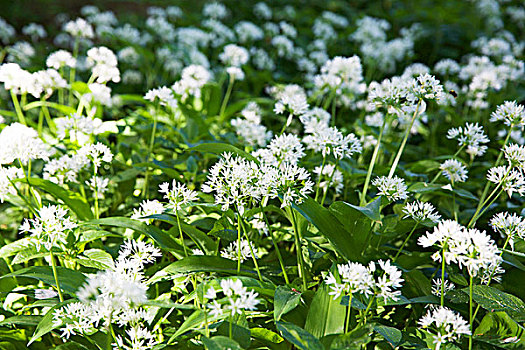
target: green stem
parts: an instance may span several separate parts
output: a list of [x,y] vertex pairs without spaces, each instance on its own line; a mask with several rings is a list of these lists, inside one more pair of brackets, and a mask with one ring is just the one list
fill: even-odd
[[441,271],[441,287],[440,304],[443,308],[444,304],[445,290],[445,250],[443,247],[442,251],[442,255],[441,258],[442,262]]
[[271,238],[273,244],[280,264],[286,284],[288,285],[290,284],[288,276],[286,272],[284,262],[278,246],[273,234],[273,232],[263,208],[262,204],[260,204],[260,208],[261,212],[269,231],[269,234]]
[[326,163],[326,156],[323,156],[323,160],[322,162],[321,169],[318,180],[316,186],[315,201],[319,200],[318,199],[320,187],[320,183],[322,179],[323,171],[325,167]]
[[473,315],[473,278],[471,274],[470,276],[469,291],[469,317],[470,327],[471,333],[469,337],[469,350],[472,350],[473,332],[473,320],[474,322]]
[[59,298],[60,302],[63,302],[64,300],[60,286],[54,257],[53,253],[50,249],[50,257],[52,270]]
[[306,274],[305,274],[303,258],[302,257],[302,251],[300,235],[293,210],[294,209],[290,207],[286,207],[287,211],[290,216],[294,232],[296,249],[297,257],[297,261],[299,273],[301,275],[302,281],[303,291],[307,290]]
[[27,125],[26,120],[23,113],[19,103],[17,95],[16,95],[12,89],[11,88],[10,92],[14,106],[18,119],[21,124]]
[[[157,120],[156,111],[153,117],[154,121],[150,139],[150,141],[148,150],[147,161],[149,161],[151,156],[154,145],[157,125]],[[148,189],[149,171],[149,167],[150,166],[146,165],[146,170],[143,188],[142,195],[143,198],[147,196]]]
[[338,165],[339,159],[337,159],[335,164],[334,167],[333,171],[332,171],[327,184],[325,191],[323,192],[323,196],[320,204],[323,206],[329,189],[332,182],[333,178],[334,175]]
[[181,227],[180,220],[178,212],[178,210],[175,210],[175,212],[177,220],[178,227],[180,234],[181,245],[183,246],[184,253],[187,258],[188,254],[186,246],[184,243],[184,241],[183,232]]
[[413,233],[417,227],[419,223],[420,222],[416,222],[416,224],[411,231],[398,250],[395,256],[392,261],[394,264],[401,253],[403,249],[407,243],[410,239]]
[[224,123],[224,114],[230,97],[232,92],[234,83],[234,79],[232,75],[230,77],[226,93],[223,100],[220,108],[220,112],[219,117],[220,123]]
[[353,294],[350,294],[349,299],[349,303],[347,307],[347,313],[345,323],[345,334],[348,333],[349,329],[350,322],[351,316],[351,306],[352,302]]
[[418,115],[419,108],[421,104],[421,99],[419,99],[417,104],[416,109],[411,120],[410,124],[407,129],[404,137],[397,154],[392,165],[389,173],[388,178],[392,178],[394,174],[402,154],[411,131],[413,125]]
[[382,124],[377,142],[374,149],[370,165],[369,165],[367,174],[360,200],[360,206],[364,206],[366,203],[366,196],[368,188],[370,183],[371,177],[375,163],[377,159],[382,138],[386,124],[388,115],[386,115]]
[[238,253],[237,270],[237,274],[240,274],[241,260],[241,220],[240,215],[237,215],[237,221],[238,237],[237,241],[238,245]]
[[[259,279],[261,283],[263,282],[262,278],[255,254],[253,249],[249,238],[242,218],[240,220],[242,229],[243,229],[244,236],[247,241],[247,243],[249,247],[253,262],[255,266],[258,276]],[[239,216],[240,218],[240,213]]]

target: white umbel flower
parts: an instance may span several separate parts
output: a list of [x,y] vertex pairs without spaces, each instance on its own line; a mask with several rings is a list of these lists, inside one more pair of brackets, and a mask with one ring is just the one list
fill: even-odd
[[442,174],[449,180],[453,183],[464,182],[468,177],[466,167],[459,161],[455,159],[448,159],[440,165],[440,169],[442,170]]
[[408,196],[407,191],[407,187],[405,183],[404,179],[400,178],[396,176],[389,178],[385,176],[375,178],[372,183],[378,190],[378,195],[382,195],[386,197],[389,201],[405,200]]
[[471,335],[471,331],[468,322],[464,319],[460,315],[449,309],[444,307],[438,307],[428,311],[418,322],[419,326],[426,330],[428,330],[432,335],[435,346],[434,350],[439,350],[442,344],[446,344],[450,342],[458,341],[463,336]]

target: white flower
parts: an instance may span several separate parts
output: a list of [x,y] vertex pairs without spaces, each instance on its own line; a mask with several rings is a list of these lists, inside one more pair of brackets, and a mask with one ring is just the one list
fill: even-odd
[[[226,310],[232,317],[236,314],[243,314],[243,310],[256,310],[256,306],[261,302],[257,298],[258,294],[252,291],[248,291],[246,287],[244,287],[242,281],[238,279],[221,279],[220,284],[221,290],[226,298],[222,299],[218,296],[217,292],[212,286],[206,294],[206,299],[212,299],[211,303],[207,304],[207,308],[211,310],[210,313],[213,316],[217,316],[222,315]],[[218,302],[220,301],[225,303],[224,307]]]
[[333,187],[337,193],[341,193],[344,186],[343,181],[343,175],[333,164],[329,164],[322,168],[321,166],[317,166],[314,170],[314,172],[317,176],[318,180],[323,178],[323,180],[319,182],[319,186],[326,192],[329,186]]
[[165,106],[169,106],[171,108],[177,108],[177,100],[174,98],[173,91],[165,86],[163,86],[158,88],[149,90],[144,96],[144,99],[153,102],[158,99],[161,105]]
[[219,55],[219,58],[224,65],[227,66],[239,67],[247,63],[249,59],[249,54],[248,50],[243,47],[233,44],[229,44],[224,47],[224,51]]
[[490,226],[504,238],[508,239],[513,250],[514,248],[514,243],[517,238],[521,239],[525,239],[525,221],[523,216],[513,213],[511,214],[507,212],[500,212],[492,217],[490,221]]
[[57,129],[57,137],[61,140],[65,138],[68,133],[72,141],[76,140],[78,143],[82,144],[89,140],[90,136],[99,134],[103,132],[102,120],[98,118],[87,116],[82,116],[76,113],[74,113],[66,117],[54,119]]
[[477,124],[466,123],[465,128],[461,127],[449,129],[447,134],[447,138],[451,139],[456,138],[458,139],[459,146],[467,146],[467,153],[473,157],[482,155],[487,151],[487,146],[480,145],[490,141],[483,131],[483,127]]
[[425,329],[429,329],[433,336],[435,346],[435,349],[439,349],[440,345],[459,340],[462,335],[470,335],[471,331],[468,322],[458,314],[447,308],[443,307],[437,307],[430,310],[418,322],[420,326]]
[[[379,298],[383,298],[385,302],[389,300],[398,300],[400,295],[401,295],[401,291],[395,289],[400,288],[403,281],[402,274],[401,270],[395,266],[391,264],[390,260],[385,261],[379,260],[378,262],[379,266],[379,270],[381,274],[376,280],[374,288],[376,294]],[[370,270],[375,271],[375,266]],[[370,265],[374,264],[372,261]]]
[[98,176],[93,176],[89,179],[90,180],[85,182],[88,187],[93,191],[93,196],[99,198],[104,198],[103,194],[108,190],[109,178],[106,178]]
[[378,177],[371,183],[378,188],[378,195],[382,195],[391,201],[403,200],[407,198],[407,187],[403,179],[396,176],[389,178],[385,176],[381,176],[383,177]]
[[211,78],[211,74],[208,69],[203,66],[199,65],[191,65],[182,69],[181,79],[173,84],[173,89],[175,93],[181,96],[182,100],[185,100],[187,97],[192,96],[196,98],[200,98],[201,94],[201,89]]
[[76,67],[76,60],[71,53],[65,50],[59,50],[52,53],[47,57],[46,61],[46,65],[51,68],[58,70],[65,66],[72,68]]
[[175,211],[179,211],[185,206],[189,204],[198,199],[198,193],[189,189],[188,189],[186,185],[173,180],[172,183],[172,188],[169,187],[169,183],[165,182],[159,185],[159,192],[164,194],[164,198],[168,200],[167,208],[171,208]]
[[435,208],[432,204],[427,202],[416,201],[411,203],[407,203],[403,209],[403,213],[407,214],[403,218],[411,217],[411,218],[419,223],[424,221],[428,220],[434,223],[438,223],[440,221],[441,215],[435,212]]
[[335,127],[321,127],[316,130],[314,130],[312,134],[304,137],[303,141],[307,146],[308,149],[312,149],[316,152],[321,152],[324,157],[332,153],[336,159],[350,158],[353,154],[362,152],[362,147],[361,143],[354,134],[349,134],[345,136]]
[[111,81],[118,83],[120,80],[120,74],[119,70],[117,66],[118,63],[117,58],[113,51],[107,48],[108,47],[95,47],[88,50],[87,55],[87,62],[93,66],[92,71],[93,76],[97,78],[97,82],[102,84]]
[[508,196],[511,197],[514,192],[518,192],[520,196],[525,196],[525,177],[522,171],[508,167],[504,166],[497,166],[489,169],[487,176],[488,180],[496,184],[501,185],[501,189],[507,192]]
[[43,89],[36,79],[37,75],[31,73],[23,69],[17,63],[5,63],[0,66],[0,82],[3,82],[6,90],[10,90],[16,94],[20,94],[29,93],[39,99]]
[[253,155],[258,158],[262,163],[278,167],[282,165],[289,164],[296,165],[305,154],[304,151],[304,147],[297,136],[292,134],[285,134],[287,133],[274,137],[266,148],[253,152]]
[[427,73],[420,75],[414,80],[409,89],[410,93],[414,97],[408,96],[409,100],[412,98],[415,100],[417,99],[434,100],[439,100],[444,96],[443,88],[439,80],[435,79],[435,77]]
[[503,149],[505,157],[511,166],[516,167],[522,170],[525,170],[525,146],[514,144],[507,144]]
[[48,160],[51,153],[50,148],[39,138],[36,130],[19,123],[14,123],[5,127],[0,134],[0,164],[10,164],[19,160],[22,164],[26,164],[31,160],[39,159]]
[[508,126],[525,126],[525,107],[522,105],[516,103],[516,101],[505,101],[503,104],[498,106],[495,112],[492,113],[490,121],[494,122],[497,121],[503,121],[504,124]]
[[[234,241],[221,251],[221,256],[227,259],[238,261],[239,259],[239,250],[238,241]],[[250,242],[244,239],[241,239],[240,258],[241,263],[248,259],[252,257],[250,246]],[[257,258],[257,254],[255,250],[256,248],[252,247],[254,250],[255,258]]]
[[228,67],[226,70],[226,71],[232,80],[242,81],[245,77],[245,75],[242,69],[237,67]]
[[157,200],[144,200],[140,205],[140,209],[134,209],[133,213],[131,218],[144,222],[149,225],[153,222],[153,219],[143,218],[145,217],[158,214],[162,214],[164,210],[164,205]]
[[59,244],[67,244],[66,239],[69,232],[78,226],[67,216],[67,210],[60,206],[50,205],[40,209],[34,219],[25,219],[20,228],[20,232],[29,232],[34,239],[37,246],[37,250],[39,250],[42,244],[45,248],[45,249],[50,250],[54,247],[58,247]]
[[[433,295],[440,297],[441,296],[442,286],[442,280],[439,278],[432,280],[432,287],[431,291]],[[444,289],[444,293],[445,295],[450,291],[451,291],[455,289],[455,285],[451,282],[447,280],[445,280],[443,285]]]
[[468,177],[466,167],[459,161],[455,159],[449,159],[439,166],[442,171],[442,174],[449,180],[453,183],[464,182]]
[[[286,111],[292,115],[296,115],[299,116],[303,114],[307,111],[309,106],[307,101],[307,97],[304,89],[297,85],[286,85],[284,88],[271,90],[278,100],[275,104],[274,109],[275,114],[282,114]],[[290,119],[287,125],[292,121]]]
[[350,295],[355,293],[367,296],[373,294],[374,279],[372,273],[363,265],[359,263],[349,262],[346,264],[337,264],[337,270],[341,281],[339,284],[331,272],[325,280],[325,283],[330,286],[331,292],[328,293],[335,299],[342,295]]
[[16,195],[17,193],[16,188],[14,187],[12,182],[17,179],[25,177],[22,169],[13,166],[8,168],[0,166],[0,203],[3,203],[7,196],[12,195]]
[[74,37],[85,38],[93,38],[94,34],[92,26],[88,22],[81,18],[77,18],[76,20],[67,22],[63,27],[63,30],[70,34],[70,35]]
[[105,145],[99,142],[95,144],[87,144],[80,148],[77,153],[78,156],[91,161],[96,168],[99,168],[103,162],[110,163],[113,159],[113,155],[110,149]]

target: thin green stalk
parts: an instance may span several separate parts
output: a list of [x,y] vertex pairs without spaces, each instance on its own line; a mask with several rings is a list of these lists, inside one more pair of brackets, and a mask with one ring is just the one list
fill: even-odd
[[414,114],[408,127],[405,133],[405,135],[392,165],[389,173],[388,178],[392,178],[398,165],[400,159],[403,152],[409,136],[413,125],[418,115],[419,108],[421,104],[421,99],[419,99]]
[[345,333],[348,333],[349,329],[350,322],[351,316],[351,307],[353,295],[351,294],[350,293],[349,299],[349,303],[347,307],[347,311],[345,323]]
[[19,103],[18,98],[13,90],[11,88],[10,92],[11,96],[14,106],[18,119],[21,124],[27,125],[24,115]]
[[335,164],[334,167],[333,171],[332,171],[327,184],[325,191],[323,192],[323,196],[320,204],[323,206],[329,189],[332,182],[333,178],[334,175],[338,165],[339,159],[337,159]]
[[303,291],[307,290],[306,274],[305,274],[303,258],[302,257],[302,250],[300,236],[297,226],[296,220],[294,215],[293,208],[287,207],[288,214],[289,214],[291,219],[294,232],[297,257],[298,269],[302,279]]
[[[157,120],[156,111],[153,117],[154,121],[150,139],[150,141],[148,150],[147,161],[149,161],[153,150],[157,125]],[[143,198],[147,196],[148,189],[149,173],[149,167],[150,166],[146,165],[146,170],[143,188],[142,195]]]
[[[240,220],[244,235],[246,240],[249,247],[253,262],[255,266],[258,276],[259,279],[261,283],[263,282],[262,278],[255,254],[253,249],[249,238],[242,218]],[[240,213],[239,216],[240,218]]]
[[392,261],[394,264],[401,253],[403,249],[407,243],[410,239],[413,233],[419,224],[419,222],[416,222],[416,224],[411,231],[398,250],[395,256]]
[[319,200],[318,199],[320,187],[320,183],[322,178],[323,171],[325,167],[326,163],[326,156],[323,156],[323,160],[322,162],[321,169],[318,180],[316,186],[315,201]]
[[[492,182],[487,181],[479,201],[478,208],[477,206],[476,211],[480,210],[484,201],[486,196],[487,196],[491,183]],[[514,124],[511,124],[507,133],[507,135],[504,141],[503,147],[500,149],[503,150],[504,148],[510,139],[512,128],[513,130]],[[503,156],[503,152],[504,151],[500,151],[494,167],[498,166]]]
[[290,113],[287,119],[286,123],[285,123],[280,131],[279,136],[281,136],[289,125],[290,125],[293,119],[293,115],[294,114]]
[[[69,83],[70,89],[68,97],[68,104],[70,105],[72,104],[73,96],[73,91],[71,87],[74,81],[75,81],[76,71],[76,66],[72,66],[74,67],[70,67],[69,76]],[[77,59],[79,47],[79,41],[78,36],[75,40],[73,50],[73,56],[76,60]]]
[[98,171],[98,167],[96,166],[94,166],[94,190],[94,211],[95,219],[99,219],[100,215],[99,211],[98,192],[98,183],[96,179],[96,175]]
[[337,95],[335,94],[334,93],[334,97],[332,101],[331,112],[331,125],[334,126],[335,126],[336,108],[337,99]]
[[224,122],[224,114],[230,97],[233,89],[234,82],[235,80],[233,76],[230,76],[230,77],[226,93],[222,102],[220,109],[219,119],[221,123]]
[[442,255],[441,258],[442,262],[441,271],[441,287],[440,304],[443,308],[444,304],[445,288],[445,250],[443,247],[442,251]]
[[472,350],[473,334],[473,320],[474,322],[473,315],[473,278],[471,274],[470,276],[469,289],[469,318],[471,334],[469,336],[469,350]]
[[370,165],[369,166],[365,182],[363,189],[363,191],[361,194],[360,202],[360,206],[364,206],[366,203],[366,196],[374,166],[376,162],[382,138],[386,124],[388,115],[384,117],[384,119],[383,123],[381,127],[378,139],[374,149]]
[[232,336],[232,317],[230,314],[229,319],[229,338],[232,339],[233,339]]
[[64,300],[60,286],[54,257],[52,250],[50,250],[50,257],[52,270],[59,298],[60,302],[63,302]]
[[237,215],[237,221],[238,237],[237,242],[238,246],[237,267],[237,274],[240,274],[241,260],[241,220],[240,215]]
[[186,246],[184,243],[183,232],[181,227],[180,220],[178,212],[178,210],[175,210],[175,212],[177,220],[178,227],[180,234],[181,245],[183,246],[184,253],[187,258],[188,254]]
[[263,208],[262,204],[260,204],[260,207],[261,213],[265,221],[267,228],[268,226],[269,234],[270,236],[273,244],[280,264],[286,284],[288,285],[290,284],[288,276],[286,272],[284,262],[278,246],[273,234],[273,232]]

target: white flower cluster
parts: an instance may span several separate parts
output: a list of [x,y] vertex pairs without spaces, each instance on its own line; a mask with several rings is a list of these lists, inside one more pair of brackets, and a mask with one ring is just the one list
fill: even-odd
[[5,63],[0,66],[0,82],[3,82],[6,90],[10,90],[16,94],[24,94],[28,93],[36,98],[40,98],[43,92],[48,97],[52,94],[53,90],[66,87],[67,83],[56,70],[49,69],[31,73],[23,69],[17,63]]
[[381,176],[374,179],[372,184],[377,187],[378,191],[378,195],[384,196],[390,201],[404,200],[408,197],[407,188],[404,179],[395,176],[391,178],[385,176]]
[[505,125],[510,126],[514,126],[525,127],[525,107],[522,105],[516,103],[516,101],[506,101],[501,105],[499,105],[495,111],[491,115],[490,121],[494,122],[498,121],[502,121]]
[[418,238],[418,244],[426,248],[434,246],[440,249],[432,255],[432,259],[437,262],[441,262],[443,253],[446,264],[456,263],[460,268],[466,267],[469,273],[473,277],[481,276],[483,282],[497,274],[502,272],[501,264],[502,260],[498,247],[489,235],[484,231],[480,231],[474,228],[468,229],[453,220],[443,220],[434,228],[433,232],[429,232]]
[[158,99],[160,104],[160,105],[167,106],[173,109],[177,107],[178,103],[173,94],[173,91],[169,88],[165,86],[149,90],[144,96],[144,99],[153,102]]
[[77,18],[76,20],[65,23],[63,27],[63,30],[72,36],[76,38],[93,38],[94,34],[93,27],[85,20],[81,18]]
[[182,69],[181,79],[173,84],[173,89],[176,94],[180,95],[182,100],[186,100],[190,95],[196,98],[200,98],[201,94],[201,89],[211,78],[211,74],[208,69],[203,66],[199,65],[191,65]]
[[92,74],[96,79],[97,83],[103,84],[110,81],[117,83],[120,81],[120,72],[117,66],[118,64],[117,56],[113,52],[113,51],[107,48],[108,47],[96,47],[92,48],[87,51],[87,60],[88,64],[92,66]]
[[510,198],[515,191],[521,196],[525,196],[525,146],[514,144],[507,144],[503,149],[503,153],[508,164],[504,166],[499,166],[490,168],[487,175],[488,180],[498,185],[502,190],[506,191]]
[[69,232],[78,226],[67,216],[67,210],[61,206],[55,205],[50,205],[40,209],[34,219],[25,219],[23,223],[20,227],[20,232],[26,232],[31,234],[32,240],[36,245],[38,251],[42,246],[49,251],[54,247],[57,247],[61,244],[67,244],[66,239]]
[[[258,293],[252,291],[248,291],[246,287],[244,287],[242,281],[237,279],[222,279],[220,282],[220,289],[216,290],[214,287],[210,287],[206,292],[204,296],[207,300],[212,302],[207,304],[207,308],[209,309],[212,316],[229,315],[234,316],[237,314],[242,315],[245,310],[256,310],[256,306],[261,302],[257,299]],[[218,293],[221,293],[225,296],[222,299]]]
[[462,316],[447,308],[443,307],[437,307],[427,311],[427,314],[420,319],[418,323],[422,328],[429,331],[432,335],[436,350],[439,350],[442,344],[445,344],[459,340],[461,336],[466,336],[472,334],[468,323]]
[[171,190],[169,186],[169,183],[165,182],[159,185],[159,192],[164,194],[164,198],[168,200],[166,207],[171,209],[177,212],[182,209],[187,205],[193,202],[198,199],[198,195],[195,191],[188,189],[186,185],[182,183],[179,183],[175,180],[173,180]]
[[319,187],[325,192],[327,191],[329,186],[334,188],[336,193],[341,193],[344,187],[343,180],[343,175],[341,171],[336,168],[334,164],[328,164],[323,168],[322,166],[318,166],[314,169],[314,173],[318,175],[317,176],[319,183]]
[[37,131],[20,123],[14,123],[5,127],[0,134],[0,164],[10,164],[16,161],[20,161],[22,164],[26,164],[31,160],[41,159],[48,160],[51,155],[51,148],[43,142],[39,137]]
[[304,147],[298,137],[292,134],[282,134],[282,135],[274,137],[266,148],[262,148],[254,152],[253,155],[259,159],[263,164],[272,165],[279,168],[281,165],[290,164],[294,165],[298,164],[299,160],[305,155],[304,151]]
[[458,139],[459,147],[467,147],[466,151],[471,157],[480,156],[484,154],[487,150],[487,146],[481,145],[490,141],[488,137],[485,134],[482,126],[477,123],[474,124],[470,123],[466,123],[465,127],[452,128],[448,130],[447,138],[452,139]]
[[[285,112],[291,113],[289,114],[299,116],[303,114],[307,111],[309,106],[307,101],[307,97],[305,92],[303,88],[297,85],[291,84],[293,85],[287,85],[281,88],[274,88],[270,91],[275,97],[279,101],[275,102],[274,111],[277,114],[282,114]],[[291,120],[289,120],[286,125],[290,124]]]
[[0,203],[3,203],[7,196],[12,195],[16,195],[17,192],[15,186],[13,185],[13,181],[20,178],[23,178],[24,176],[22,169],[13,166],[11,167],[4,167],[0,166]]
[[513,249],[516,239],[525,239],[525,221],[523,216],[515,214],[516,213],[511,214],[507,212],[501,212],[496,214],[491,218],[490,222],[490,226],[504,238],[506,238]]
[[448,159],[440,165],[440,170],[442,170],[442,174],[450,181],[453,183],[464,182],[468,179],[468,172],[466,169],[465,165],[461,162],[455,159]]
[[56,118],[55,122],[57,130],[57,137],[62,141],[68,134],[72,142],[78,142],[81,146],[90,140],[91,136],[99,134],[103,132],[103,123],[101,119],[89,116],[84,116],[74,113],[66,117],[60,118]]
[[231,121],[231,124],[234,128],[236,133],[244,142],[253,147],[264,147],[272,137],[272,132],[267,130],[265,126],[261,124],[261,112],[259,107],[255,102],[251,102],[241,111],[241,115],[245,118],[236,118]]
[[156,344],[155,338],[145,325],[151,323],[156,313],[156,309],[141,306],[148,300],[147,293],[148,288],[144,281],[143,271],[146,264],[153,262],[157,257],[161,256],[160,250],[149,244],[138,241],[126,241],[121,248],[118,258],[114,263],[114,267],[89,276],[84,284],[77,292],[77,296],[80,302],[71,303],[55,311],[53,315],[54,324],[61,329],[64,337],[68,338],[72,335],[79,334],[88,336],[96,332],[99,327],[107,327],[113,323],[126,328],[126,333],[129,339],[123,339],[120,335],[116,340],[118,344],[132,343],[140,340],[139,344],[143,344],[137,349],[145,349],[150,348]]
[[346,264],[337,264],[337,270],[338,274],[337,278],[330,271],[324,282],[330,286],[331,291],[328,293],[336,299],[343,295],[351,295],[358,294],[367,297],[373,295],[379,298],[382,298],[384,302],[398,300],[401,295],[401,291],[397,290],[402,286],[403,280],[401,271],[388,260],[386,261],[380,260],[377,262],[370,262],[367,267],[359,263],[349,262]]
[[325,63],[321,68],[321,74],[315,75],[313,79],[315,85],[315,89],[324,93],[334,91],[338,97],[345,97],[362,94],[366,88],[366,84],[361,83],[363,79],[361,62],[358,56],[346,57],[339,57],[339,56],[325,62]]
[[441,215],[435,212],[435,208],[432,204],[427,202],[422,202],[418,200],[406,204],[403,209],[403,213],[406,215],[403,218],[411,217],[415,221],[419,223],[426,221],[429,221],[433,223],[437,223],[441,220]]
[[324,158],[328,155],[332,154],[336,159],[341,160],[345,158],[349,158],[356,153],[361,153],[362,149],[361,141],[352,133],[345,136],[335,127],[330,127],[326,126],[324,127],[320,127],[316,129],[310,134],[304,137],[303,142],[307,145],[307,149],[311,149],[315,152],[321,152]]
[[157,200],[144,200],[140,205],[140,209],[134,209],[133,213],[131,217],[133,219],[141,221],[148,225],[152,223],[154,219],[143,218],[145,217],[157,214],[162,214],[164,211],[164,205]]
[[51,68],[58,70],[64,67],[74,68],[77,64],[77,60],[73,57],[71,53],[65,50],[59,50],[52,53],[47,57],[46,61],[46,65]]
[[[239,260],[239,248],[238,241],[233,241],[225,248],[220,253],[222,257],[228,259],[232,260],[237,261]],[[248,259],[252,258],[251,250],[254,249],[255,258],[258,259],[256,248],[250,247],[251,243],[247,240],[241,238],[240,244],[240,262],[242,263]]]

